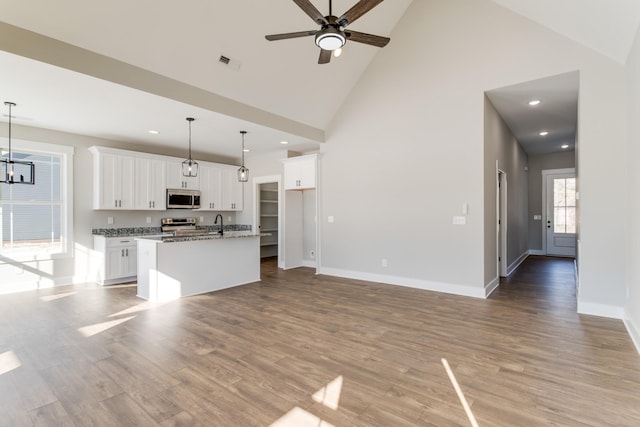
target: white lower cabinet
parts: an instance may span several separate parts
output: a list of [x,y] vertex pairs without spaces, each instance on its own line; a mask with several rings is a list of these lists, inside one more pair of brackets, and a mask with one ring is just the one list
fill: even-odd
[[137,273],[137,243],[134,237],[114,237],[94,236],[94,250],[100,254],[100,265],[98,271],[97,282],[103,285],[107,285],[132,281],[136,279]]

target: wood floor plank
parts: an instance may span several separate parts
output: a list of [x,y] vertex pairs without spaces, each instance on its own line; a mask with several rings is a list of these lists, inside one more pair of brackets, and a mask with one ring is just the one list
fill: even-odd
[[280,271],[272,259],[262,263],[262,281],[167,303],[151,304],[136,298],[135,286],[76,285],[0,296],[0,353],[14,361],[0,377],[0,426],[62,425],[93,426],[143,425],[182,426],[266,426],[298,417],[314,424],[327,423],[337,426],[466,426],[470,423],[443,362],[444,358],[480,426],[640,426],[640,358],[621,321],[577,314],[573,261],[531,256],[486,300],[319,275],[309,268]]

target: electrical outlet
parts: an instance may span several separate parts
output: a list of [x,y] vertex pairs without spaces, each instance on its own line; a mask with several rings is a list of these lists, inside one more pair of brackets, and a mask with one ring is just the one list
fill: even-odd
[[228,216],[228,221],[227,219],[228,223],[231,223],[232,219],[232,217],[230,216]]
[[382,267],[386,268],[388,266],[388,262],[386,258],[383,258],[381,261],[381,263]]
[[466,223],[466,218],[463,216],[454,216],[453,219],[453,224],[456,225],[465,225]]
[[110,225],[114,224],[114,218],[110,216],[108,217],[107,218],[107,224],[111,224]]
[[146,222],[147,224],[151,224],[151,217],[146,217]]
[[311,250],[309,254],[310,254],[310,258],[314,259],[315,257],[315,251],[313,250]]
[[200,223],[203,223],[204,221],[204,216],[200,216],[199,219]]

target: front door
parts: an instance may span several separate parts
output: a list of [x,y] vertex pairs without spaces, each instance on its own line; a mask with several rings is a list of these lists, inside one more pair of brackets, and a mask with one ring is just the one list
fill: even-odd
[[563,173],[559,174],[546,174],[546,251],[547,255],[575,257],[576,253],[576,230],[577,218],[576,195],[576,184],[575,173]]

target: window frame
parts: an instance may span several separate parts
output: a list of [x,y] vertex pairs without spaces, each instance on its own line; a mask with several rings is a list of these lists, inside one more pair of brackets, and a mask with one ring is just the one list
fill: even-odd
[[[75,148],[71,146],[24,140],[11,138],[12,151],[19,152],[27,152],[35,154],[52,155],[61,156],[60,169],[61,173],[60,182],[61,207],[60,228],[61,251],[53,253],[39,251],[31,253],[19,253],[3,252],[0,248],[0,264],[17,261],[21,262],[50,260],[73,257],[73,223],[73,208],[74,204],[73,193],[73,159]],[[4,150],[8,150],[8,139],[0,136],[0,147]],[[4,186],[15,185],[28,185],[26,184],[0,184]],[[0,206],[4,204],[0,201]]]

